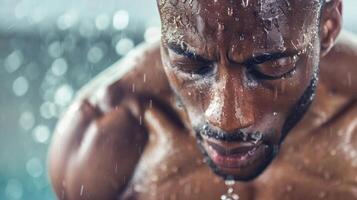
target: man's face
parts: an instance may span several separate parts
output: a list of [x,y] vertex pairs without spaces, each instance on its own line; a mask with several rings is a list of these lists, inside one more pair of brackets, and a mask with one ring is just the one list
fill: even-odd
[[282,141],[291,128],[299,121],[313,98],[317,80],[318,63],[320,54],[319,27],[320,4],[318,0],[211,0],[204,1],[196,0],[183,1],[179,0],[158,0],[163,29],[161,54],[165,70],[171,86],[187,112],[191,123],[195,131],[199,146],[206,157],[207,162],[214,172],[225,178],[233,178],[237,180],[251,180],[260,174],[269,164],[276,154]]

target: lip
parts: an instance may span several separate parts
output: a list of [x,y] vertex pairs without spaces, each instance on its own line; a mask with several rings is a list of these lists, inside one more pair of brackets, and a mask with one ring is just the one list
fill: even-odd
[[264,152],[264,146],[260,143],[255,144],[246,142],[240,142],[230,143],[222,142],[210,139],[206,139],[204,143],[205,148],[210,157],[214,163],[218,166],[222,168],[241,168],[246,167],[251,164],[262,156]]

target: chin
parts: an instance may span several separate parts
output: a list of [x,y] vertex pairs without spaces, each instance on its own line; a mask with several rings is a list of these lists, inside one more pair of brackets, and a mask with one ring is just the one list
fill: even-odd
[[198,144],[201,150],[204,155],[206,164],[210,167],[215,174],[221,177],[226,180],[230,180],[241,181],[247,182],[253,180],[263,173],[270,164],[274,159],[278,151],[278,146],[270,146],[261,144],[249,152],[241,152],[229,155],[223,155],[218,152],[214,149],[210,147],[203,141],[199,141]]

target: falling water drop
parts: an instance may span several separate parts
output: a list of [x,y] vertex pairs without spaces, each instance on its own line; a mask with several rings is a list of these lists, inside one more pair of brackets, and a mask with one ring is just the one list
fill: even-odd
[[149,105],[150,110],[153,106],[153,102],[152,99],[150,99],[149,104]]
[[140,114],[139,121],[139,125],[142,126],[143,124],[142,120],[142,116]]
[[132,93],[135,93],[136,87],[136,85],[134,84],[132,84]]
[[228,16],[233,16],[234,12],[233,8],[229,8],[231,7],[227,8],[227,12]]
[[225,183],[228,188],[227,191],[227,193],[222,195],[220,199],[221,200],[239,200],[239,195],[234,192],[233,186],[235,185],[235,181],[233,180],[226,180]]
[[166,0],[160,0],[159,3],[160,8],[161,7],[165,5],[166,4]]
[[146,73],[144,73],[143,76],[143,81],[145,84],[146,80]]
[[244,8],[248,7],[249,3],[249,0],[242,0],[242,5]]
[[81,197],[83,195],[84,187],[85,186],[81,185],[80,194]]

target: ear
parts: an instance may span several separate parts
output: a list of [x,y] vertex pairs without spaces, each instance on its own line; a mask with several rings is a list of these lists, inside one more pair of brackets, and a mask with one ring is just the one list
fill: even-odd
[[343,21],[342,14],[342,0],[326,0],[326,2],[324,6],[323,4],[321,16],[320,32],[321,54],[320,52],[321,57],[323,57],[328,54],[328,53],[334,45],[335,41],[341,30],[342,25]]

